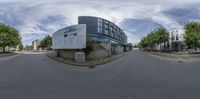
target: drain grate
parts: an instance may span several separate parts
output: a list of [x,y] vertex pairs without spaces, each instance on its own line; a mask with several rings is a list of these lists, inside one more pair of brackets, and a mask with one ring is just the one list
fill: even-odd
[[178,63],[182,63],[184,62],[180,60],[179,62],[178,60]]

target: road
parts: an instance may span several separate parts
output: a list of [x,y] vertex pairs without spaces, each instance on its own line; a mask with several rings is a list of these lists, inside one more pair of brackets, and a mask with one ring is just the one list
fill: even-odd
[[180,62],[162,59],[145,54],[139,51],[133,51],[118,59],[106,64],[97,67],[93,69],[68,65],[60,63],[50,59],[44,55],[40,54],[35,54],[27,53],[3,60],[0,59],[0,99],[200,99],[200,61],[196,61],[179,63]]

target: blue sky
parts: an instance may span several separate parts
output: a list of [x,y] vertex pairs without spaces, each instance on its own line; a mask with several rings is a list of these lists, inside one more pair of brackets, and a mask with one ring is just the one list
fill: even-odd
[[188,21],[193,20],[200,21],[200,0],[139,0],[33,0],[0,0],[0,23],[5,23],[10,25],[16,28],[20,31],[22,38],[23,44],[31,44],[32,41],[36,39],[42,39],[45,35],[54,33],[57,30],[64,27],[78,23],[77,20],[78,16],[95,16],[104,18],[110,20],[118,25],[122,28],[128,30],[133,31],[137,34],[126,32],[128,37],[128,41],[132,43],[137,43],[141,38],[154,29],[158,27],[163,26],[168,29],[179,28],[183,28],[184,23]]

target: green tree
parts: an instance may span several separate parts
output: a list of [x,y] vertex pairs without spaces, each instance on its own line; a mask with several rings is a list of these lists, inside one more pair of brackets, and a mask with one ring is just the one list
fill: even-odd
[[10,46],[14,47],[20,43],[21,42],[21,38],[18,31],[14,28],[9,26],[10,25],[0,24],[0,47],[4,48],[3,49],[3,53],[5,53],[5,48],[6,46]]
[[157,43],[157,45],[165,42],[168,41],[169,37],[169,34],[165,28],[161,27],[159,28],[158,28],[148,34],[146,37],[142,38],[141,42],[139,44],[139,48],[147,50],[153,50],[156,45]]
[[185,33],[185,37],[184,35],[185,41],[186,43],[189,48],[192,47],[190,48],[195,48],[196,52],[197,50],[197,48],[200,47],[199,38],[200,40],[200,23],[198,22],[190,21],[192,22],[187,22],[185,26],[184,27]]
[[52,37],[49,35],[45,36],[44,38],[40,43],[39,47],[42,47],[44,49],[45,48],[50,49],[50,48],[52,45]]

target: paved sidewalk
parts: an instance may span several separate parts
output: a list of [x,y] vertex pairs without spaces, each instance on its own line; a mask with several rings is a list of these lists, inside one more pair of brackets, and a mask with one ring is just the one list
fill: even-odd
[[142,52],[148,55],[156,57],[162,59],[174,61],[183,62],[198,61],[200,61],[200,54],[186,54],[182,55],[170,54],[158,52]]
[[16,57],[22,54],[16,53],[11,53],[9,54],[0,54],[0,61],[11,59]]
[[18,54],[16,53],[7,53],[3,54],[0,54],[0,58],[11,56]]

